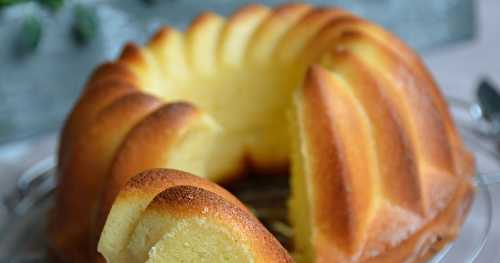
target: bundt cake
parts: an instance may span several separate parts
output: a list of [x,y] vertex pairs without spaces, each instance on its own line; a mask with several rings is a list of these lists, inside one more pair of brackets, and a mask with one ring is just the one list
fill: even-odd
[[[442,95],[419,57],[394,36],[372,23],[336,8],[314,8],[304,4],[288,4],[272,9],[258,5],[249,5],[226,19],[212,13],[201,14],[183,34],[168,27],[161,29],[144,48],[128,44],[119,59],[101,66],[94,72],[65,124],[61,137],[58,166],[59,180],[55,207],[49,227],[51,247],[62,258],[92,262],[97,258],[97,243],[101,236],[99,249],[110,262],[119,262],[123,252],[129,261],[174,262],[190,250],[174,240],[189,241],[196,231],[216,235],[206,242],[221,256],[231,254],[232,241],[248,238],[235,251],[233,260],[259,254],[262,248],[253,243],[262,231],[237,200],[219,189],[205,187],[207,183],[184,183],[179,179],[127,199],[128,180],[143,171],[153,168],[171,168],[189,172],[217,183],[227,183],[237,180],[246,168],[261,169],[278,169],[290,166],[289,220],[293,228],[294,258],[299,262],[423,262],[456,236],[469,208],[474,192],[471,182],[475,164],[455,128]],[[143,240],[151,231],[158,232],[154,239]],[[215,212],[203,215],[204,204]],[[204,254],[208,251],[196,245],[196,253]],[[236,231],[245,227],[258,232]],[[192,243],[199,244],[200,239],[193,237]],[[210,223],[201,225],[200,218]]]

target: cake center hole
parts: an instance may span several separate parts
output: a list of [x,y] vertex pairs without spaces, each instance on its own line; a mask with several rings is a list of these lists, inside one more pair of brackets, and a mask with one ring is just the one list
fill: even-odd
[[288,219],[288,202],[290,194],[289,177],[289,173],[288,169],[282,169],[278,171],[262,171],[248,168],[241,177],[240,175],[237,180],[222,185],[244,203],[264,225],[281,243],[290,252],[293,248],[293,232]]

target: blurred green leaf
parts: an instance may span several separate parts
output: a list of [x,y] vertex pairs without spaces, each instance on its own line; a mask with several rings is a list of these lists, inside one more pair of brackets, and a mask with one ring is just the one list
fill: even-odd
[[72,28],[74,40],[79,44],[86,44],[94,39],[97,33],[98,27],[98,18],[96,14],[95,9],[87,7],[83,5],[77,5],[75,8],[74,21],[73,28]]
[[152,5],[157,3],[159,1],[157,0],[141,0],[142,2],[148,5]]
[[64,4],[64,0],[38,0],[39,3],[43,6],[53,11],[56,11],[60,9]]
[[0,0],[0,9],[4,7],[6,7],[12,5],[18,4],[29,1],[30,0]]
[[[161,1],[157,0],[139,0],[142,2],[147,5],[153,5],[158,3],[159,2]],[[169,2],[174,2],[178,0],[164,0],[162,1]]]
[[17,45],[19,53],[24,54],[32,52],[38,47],[42,36],[42,26],[40,21],[38,17],[32,16],[28,16],[22,24],[21,29],[18,45]]

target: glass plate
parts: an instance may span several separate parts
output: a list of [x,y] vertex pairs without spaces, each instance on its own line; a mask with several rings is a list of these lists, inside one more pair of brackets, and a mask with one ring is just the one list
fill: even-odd
[[[51,158],[33,167],[21,176],[15,191],[4,200],[5,207],[10,216],[7,221],[0,229],[0,262],[43,262],[48,261],[47,249],[49,245],[46,239],[46,229],[48,213],[53,204],[54,176],[53,167],[55,161]],[[497,177],[477,175],[477,192],[470,212],[463,226],[458,239],[440,251],[430,262],[439,263],[473,262],[482,251],[488,240],[493,220],[493,203],[490,191],[490,187],[499,182]],[[270,198],[283,198],[274,196]],[[264,200],[256,200],[261,203]],[[282,193],[287,191],[276,191]]]

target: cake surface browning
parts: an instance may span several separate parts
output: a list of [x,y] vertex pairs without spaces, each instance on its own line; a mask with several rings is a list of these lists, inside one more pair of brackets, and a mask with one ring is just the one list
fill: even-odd
[[[128,43],[119,59],[99,67],[88,81],[62,132],[58,166],[59,180],[56,205],[49,228],[52,246],[62,258],[80,258],[82,263],[98,260],[96,249],[99,236],[111,263],[119,262],[126,245],[141,236],[134,225],[146,220],[163,220],[162,213],[155,213],[159,207],[168,207],[168,213],[181,213],[182,195],[195,191],[198,196],[212,195],[204,192],[213,190],[194,185],[197,189],[183,188],[166,194],[163,186],[150,191],[146,198],[123,202],[120,193],[127,193],[127,182],[140,172],[154,168],[170,168],[184,170],[218,183],[231,182],[249,166],[256,169],[282,168],[291,165],[290,221],[294,229],[294,258],[299,262],[417,262],[425,260],[457,235],[473,197],[472,176],[474,172],[474,161],[456,131],[445,102],[432,77],[417,55],[391,34],[374,24],[337,8],[316,8],[302,4],[289,4],[270,9],[260,5],[248,5],[227,18],[208,12],[195,19],[184,33],[168,27],[162,28],[144,48]],[[133,217],[117,233],[101,232],[106,222],[122,222],[107,215],[120,205],[134,207]],[[231,238],[230,229],[203,228],[186,211],[185,224],[199,231],[214,231]],[[135,257],[144,260],[151,244],[136,247]],[[242,211],[248,212],[236,199],[222,195],[224,201]],[[158,258],[165,258],[171,244],[162,237],[167,247],[158,246]],[[227,219],[211,218],[214,226]],[[167,187],[175,187],[177,183],[169,182]],[[187,237],[171,232],[180,239]],[[150,262],[159,262],[153,255]]]

